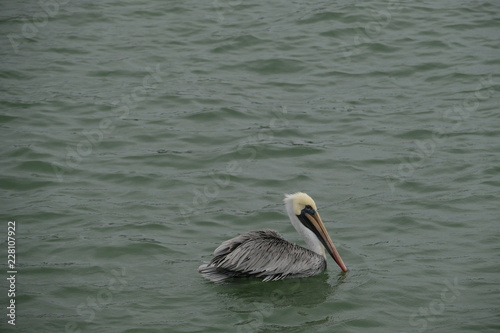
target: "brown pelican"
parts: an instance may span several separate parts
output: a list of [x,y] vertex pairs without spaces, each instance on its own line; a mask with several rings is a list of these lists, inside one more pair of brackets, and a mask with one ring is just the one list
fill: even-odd
[[325,248],[342,270],[347,273],[347,269],[327,232],[318,212],[315,203],[311,197],[305,193],[298,192],[294,194],[285,195],[284,203],[291,222],[294,227],[308,245],[309,249],[297,245],[287,241],[279,234],[272,230],[251,231],[226,241],[216,248],[213,254],[214,258],[207,264],[201,265],[198,270],[205,278],[217,282],[230,278],[249,277],[263,278],[264,281],[306,277],[318,274],[326,269],[326,257]]

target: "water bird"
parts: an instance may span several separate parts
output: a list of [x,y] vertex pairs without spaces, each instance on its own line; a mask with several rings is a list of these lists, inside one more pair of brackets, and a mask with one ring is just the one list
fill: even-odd
[[312,276],[320,273],[325,270],[327,266],[325,248],[344,273],[348,270],[333,243],[318,212],[314,201],[308,194],[301,192],[296,193],[285,195],[284,202],[286,210],[292,224],[305,241],[309,248],[305,248],[287,241],[278,232],[271,230],[259,230],[246,233],[225,241],[215,249],[212,260],[208,263],[202,264],[197,271],[204,277],[212,281],[217,282],[232,278],[253,277],[262,278],[264,282],[289,278],[299,278]]

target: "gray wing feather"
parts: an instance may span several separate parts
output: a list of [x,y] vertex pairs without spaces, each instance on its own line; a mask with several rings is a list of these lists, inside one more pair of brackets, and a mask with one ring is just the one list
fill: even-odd
[[252,231],[223,242],[214,252],[214,257],[210,263],[199,266],[199,272],[207,278],[213,281],[221,281],[233,277],[259,277],[266,281],[310,276],[322,272],[326,267],[326,261],[324,257],[310,250],[289,242],[276,232],[271,230]]

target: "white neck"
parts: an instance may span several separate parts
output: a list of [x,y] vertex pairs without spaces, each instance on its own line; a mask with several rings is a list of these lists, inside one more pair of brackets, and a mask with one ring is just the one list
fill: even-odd
[[303,225],[299,220],[293,211],[293,205],[291,201],[286,203],[286,210],[292,224],[296,230],[302,237],[308,246],[310,250],[314,251],[316,253],[325,257],[326,258],[325,250],[322,244],[314,233]]

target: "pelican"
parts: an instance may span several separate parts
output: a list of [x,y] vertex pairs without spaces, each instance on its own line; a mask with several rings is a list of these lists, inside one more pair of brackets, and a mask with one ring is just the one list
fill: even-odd
[[294,194],[287,194],[284,199],[285,207],[293,226],[302,237],[309,248],[302,247],[287,241],[275,231],[267,230],[251,231],[223,242],[213,253],[214,257],[209,263],[203,264],[197,269],[204,277],[216,283],[230,278],[253,277],[261,278],[265,281],[279,280],[287,278],[299,278],[311,276],[318,274],[325,270],[327,266],[325,248],[342,270],[347,273],[347,268],[335,247],[321,219],[314,201],[310,196],[302,192],[298,192]]

